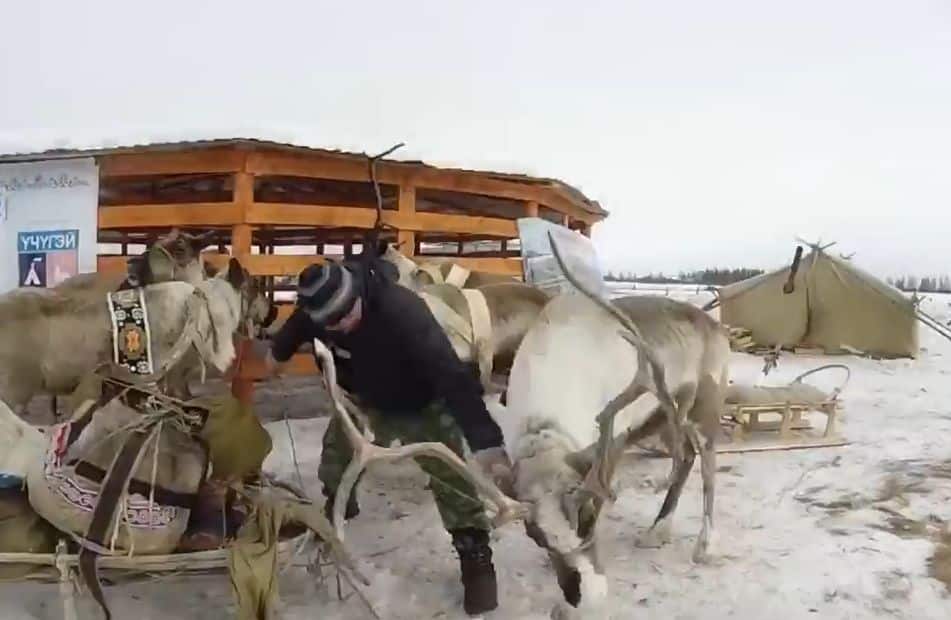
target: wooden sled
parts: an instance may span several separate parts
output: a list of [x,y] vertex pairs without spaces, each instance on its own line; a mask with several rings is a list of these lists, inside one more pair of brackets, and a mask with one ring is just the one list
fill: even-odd
[[[205,574],[226,574],[229,569],[229,546],[211,550],[142,555],[103,555],[98,560],[98,572],[102,579],[113,584],[125,584],[165,577]],[[14,583],[20,581],[32,581],[42,583],[58,583],[64,620],[79,620],[76,604],[76,596],[81,579],[78,574],[79,555],[69,551],[69,538],[59,538],[55,553],[0,553],[0,565],[37,566],[39,570],[15,579],[0,579],[0,583]],[[277,544],[277,554],[278,574],[283,572],[310,544],[319,544],[312,532],[306,529],[302,532],[281,540]]]
[[[731,453],[843,446],[850,443],[838,433],[838,417],[841,410],[841,404],[838,397],[848,381],[850,373],[848,367],[841,364],[831,364],[816,368],[800,375],[786,386],[744,388],[748,391],[755,391],[756,398],[744,401],[730,396],[721,417],[721,423],[726,440],[718,442],[717,453]],[[790,397],[806,376],[833,368],[845,369],[846,380],[830,394],[820,398],[815,397],[799,399]],[[825,424],[818,428],[806,416],[807,412],[825,416]],[[812,390],[801,390],[810,396],[823,394],[818,389],[806,386]],[[773,393],[777,396],[776,401],[768,399]]]

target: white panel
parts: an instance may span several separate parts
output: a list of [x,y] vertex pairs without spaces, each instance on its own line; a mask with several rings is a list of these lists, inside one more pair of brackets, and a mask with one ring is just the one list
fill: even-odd
[[70,275],[96,271],[98,247],[97,241],[99,178],[98,168],[93,157],[17,164],[0,164],[0,201],[2,205],[0,221],[0,294],[21,286],[53,286]]

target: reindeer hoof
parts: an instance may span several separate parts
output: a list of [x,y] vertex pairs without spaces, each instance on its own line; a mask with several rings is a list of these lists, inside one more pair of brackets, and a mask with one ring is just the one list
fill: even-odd
[[670,522],[666,519],[658,522],[636,539],[635,545],[640,548],[646,548],[650,549],[659,548],[671,542],[672,536]]
[[713,557],[707,548],[698,545],[693,552],[692,559],[693,563],[703,565],[709,565],[713,563]]
[[714,563],[714,556],[711,550],[716,547],[714,539],[714,531],[708,520],[705,517],[705,525],[699,536],[692,558],[694,563],[708,565]]

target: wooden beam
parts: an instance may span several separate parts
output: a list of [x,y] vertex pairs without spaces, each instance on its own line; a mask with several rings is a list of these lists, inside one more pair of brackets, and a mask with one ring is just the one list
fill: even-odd
[[[301,255],[249,254],[238,258],[242,265],[252,276],[285,276],[296,277],[303,269],[312,264],[325,262],[325,257],[318,255]],[[226,265],[230,255],[212,252],[202,253],[205,260],[217,268],[221,268]]]
[[251,252],[252,240],[252,227],[247,224],[237,224],[232,228],[231,249],[231,254],[236,257],[244,263],[247,258],[252,256]]
[[100,176],[104,178],[113,177],[176,174],[221,173],[241,171],[247,154],[231,148],[224,149],[207,149],[188,151],[158,152],[146,152],[104,155],[99,157]]
[[[416,212],[416,194],[415,187],[411,185],[404,185],[400,187],[398,206],[398,211],[401,215],[408,216],[413,216]],[[398,232],[397,240],[399,245],[399,251],[411,258],[415,255],[416,241],[416,235],[414,231],[401,229]]]
[[449,262],[454,263],[471,270],[504,275],[514,276],[520,278],[524,277],[521,258],[482,258],[460,257],[443,257],[422,255],[415,258],[419,262]]
[[167,228],[175,226],[229,226],[238,223],[232,203],[184,203],[182,204],[147,205],[129,205],[107,206],[98,208],[99,228],[105,229],[154,227]]
[[539,205],[537,201],[527,201],[525,204],[526,217],[539,217]]
[[[326,257],[319,255],[248,255],[239,259],[242,265],[254,276],[297,276],[307,265],[324,263]],[[523,277],[521,258],[449,257],[422,255],[415,260],[435,263],[448,261],[459,264],[469,269],[518,277]],[[125,271],[127,257],[117,256],[99,256],[98,261],[98,270],[113,273]],[[219,269],[227,265],[230,255],[213,252],[203,252],[203,259]]]
[[97,273],[115,274],[127,272],[127,266],[128,256],[101,255],[97,257]]
[[[247,212],[247,221],[252,224],[268,224],[282,226],[344,227],[365,229],[372,228],[376,219],[376,212],[370,209],[325,205],[306,205],[275,203],[254,203]],[[516,222],[509,219],[428,213],[409,213],[384,211],[383,221],[397,229],[420,232],[462,233],[513,238],[518,236]]]
[[[403,186],[410,185],[420,188],[469,193],[518,200],[535,200],[552,208],[586,221],[595,221],[599,217],[573,202],[551,187],[541,183],[533,184],[508,181],[488,173],[435,169],[412,164],[382,161],[377,163],[377,179],[381,183]],[[280,175],[366,182],[370,181],[366,162],[357,158],[318,154],[303,155],[278,152],[257,151],[249,155],[246,169],[258,175]]]
[[245,172],[236,172],[234,176],[233,208],[235,212],[236,221],[241,222],[232,228],[231,251],[232,255],[236,257],[244,264],[247,258],[252,256],[252,228],[247,222],[247,212],[254,202],[254,178],[252,174]]

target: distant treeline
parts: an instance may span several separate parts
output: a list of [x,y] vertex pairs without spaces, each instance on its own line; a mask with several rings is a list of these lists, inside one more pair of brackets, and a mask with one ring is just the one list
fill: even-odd
[[951,276],[945,275],[944,276],[930,277],[903,276],[896,278],[888,278],[887,281],[900,290],[908,292],[915,291],[926,293],[951,293]]
[[727,269],[714,268],[690,272],[680,272],[677,277],[667,276],[662,273],[642,275],[638,275],[631,272],[617,272],[609,271],[605,276],[605,281],[616,282],[630,282],[650,284],[696,284],[721,286],[744,280],[765,273],[760,269],[745,268]]

